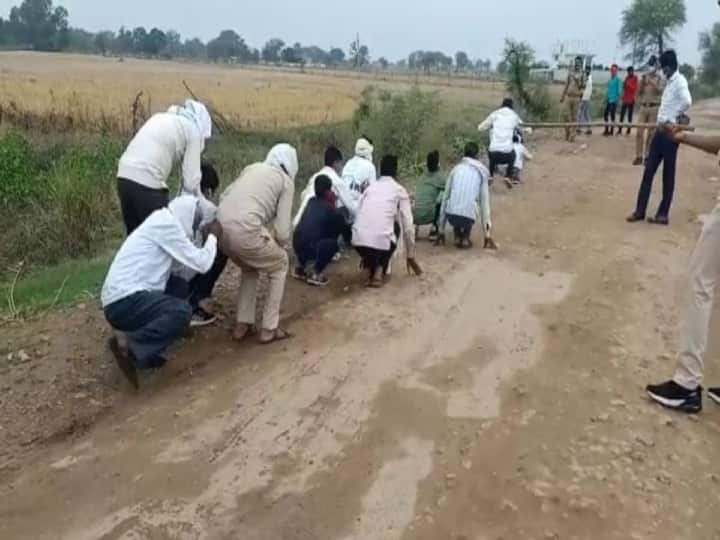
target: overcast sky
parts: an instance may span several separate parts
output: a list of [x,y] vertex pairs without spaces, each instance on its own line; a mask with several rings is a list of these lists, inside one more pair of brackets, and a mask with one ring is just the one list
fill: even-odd
[[[631,0],[446,0],[430,2],[426,0],[365,0],[361,2],[345,2],[334,0],[60,0],[70,13],[70,24],[94,31],[140,26],[176,29],[185,37],[213,38],[222,29],[233,28],[253,46],[260,48],[269,37],[279,37],[290,43],[297,41],[324,47],[338,46],[346,50],[356,31],[369,47],[373,58],[384,56],[396,61],[416,49],[438,49],[450,54],[463,49],[472,57],[497,60],[506,36],[524,39],[531,43],[540,58],[550,60],[554,46],[559,41],[584,41],[596,52],[601,63],[622,60],[617,38],[621,11]],[[720,19],[720,10],[716,0],[686,0],[689,21],[674,41],[682,62],[699,63],[698,34]],[[18,0],[0,0],[0,12],[4,17]]]

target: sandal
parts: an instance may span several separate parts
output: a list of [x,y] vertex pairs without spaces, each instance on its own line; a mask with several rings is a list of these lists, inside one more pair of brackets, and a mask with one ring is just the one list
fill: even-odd
[[[283,341],[293,338],[292,334],[279,327],[272,332],[272,337],[269,339],[263,339],[261,336],[258,340],[261,345],[268,345],[276,342]],[[262,332],[260,335],[262,336]]]

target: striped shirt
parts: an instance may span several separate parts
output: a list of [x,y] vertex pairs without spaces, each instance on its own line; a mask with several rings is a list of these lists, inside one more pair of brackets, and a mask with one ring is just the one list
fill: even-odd
[[478,160],[465,157],[451,172],[447,182],[441,213],[441,233],[444,229],[447,214],[465,217],[477,221],[479,213],[486,232],[491,230],[491,215],[488,180],[490,171]]

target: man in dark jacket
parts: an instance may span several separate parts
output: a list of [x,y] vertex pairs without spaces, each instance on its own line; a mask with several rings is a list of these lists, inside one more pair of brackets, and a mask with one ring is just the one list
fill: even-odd
[[[326,286],[330,280],[323,273],[339,250],[338,241],[339,237],[348,233],[348,226],[343,216],[336,208],[335,196],[332,190],[332,182],[329,177],[322,175],[315,179],[315,197],[309,201],[294,232],[293,245],[298,262],[293,274],[294,278],[305,281],[310,285],[322,287]],[[307,272],[306,268],[309,262],[314,262],[313,272]]]

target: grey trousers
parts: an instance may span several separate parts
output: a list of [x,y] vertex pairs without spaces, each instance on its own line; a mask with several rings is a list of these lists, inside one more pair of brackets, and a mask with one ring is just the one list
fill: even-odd
[[580,128],[586,127],[589,131],[589,125],[591,122],[591,102],[583,100],[580,103],[577,122],[578,122]]
[[703,382],[704,360],[708,339],[709,327],[713,306],[715,288],[720,276],[720,205],[708,217],[691,259],[690,268],[690,297],[687,313],[686,326],[682,335],[677,369],[674,379],[676,383],[688,389],[695,389]]

